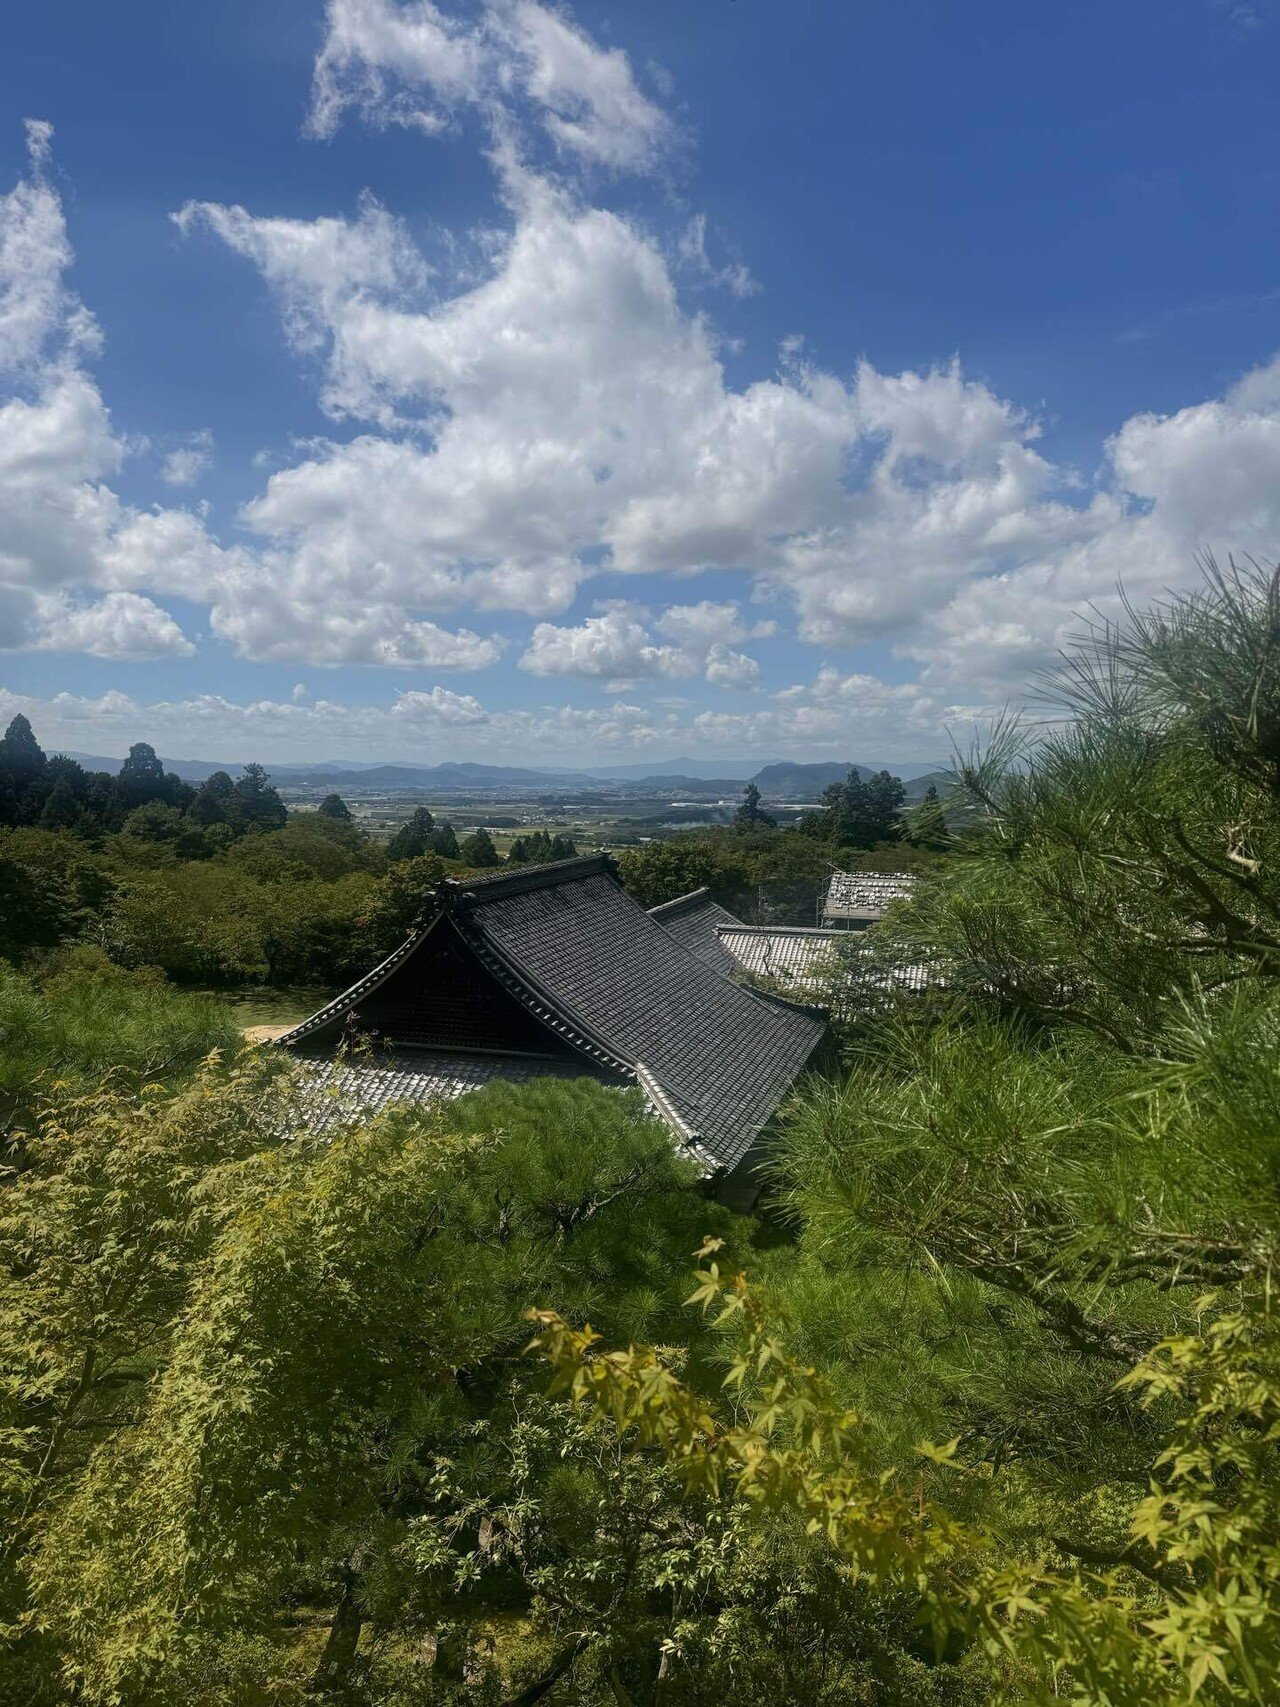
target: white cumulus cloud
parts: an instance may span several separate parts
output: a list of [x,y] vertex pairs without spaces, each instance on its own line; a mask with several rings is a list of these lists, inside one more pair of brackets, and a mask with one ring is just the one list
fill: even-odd
[[108,482],[119,470],[125,453],[87,364],[100,346],[95,323],[64,283],[72,253],[59,200],[47,177],[53,129],[45,122],[28,121],[29,173],[0,202],[0,576],[0,631],[5,643],[78,651],[122,659],[188,654],[194,649],[172,618],[142,588],[177,590],[172,566],[147,549],[159,533],[182,540],[179,568],[206,585],[221,555],[197,518],[187,511],[140,511],[123,503]]
[[519,660],[519,667],[533,674],[626,684],[646,680],[702,675],[711,685],[750,689],[759,682],[759,666],[755,659],[733,650],[728,642],[745,638],[750,631],[741,621],[737,604],[704,602],[696,606],[670,607],[654,624],[671,642],[655,641],[646,624],[646,613],[624,602],[614,600],[578,625],[558,626],[543,622],[535,626],[529,646]]
[[36,644],[40,649],[79,652],[107,659],[128,660],[189,656],[196,650],[169,613],[146,597],[130,592],[113,592],[90,604],[76,604],[61,600],[46,601],[40,615],[40,629]]
[[458,16],[428,0],[329,0],[326,38],[316,65],[310,128],[316,136],[331,136],[349,108],[374,125],[404,124],[434,135],[447,128],[461,111],[474,110],[501,136],[544,134],[562,158],[615,171],[655,171],[674,142],[674,128],[666,113],[640,89],[625,51],[600,47],[563,12],[531,0],[487,0],[472,18]]
[[163,459],[161,477],[169,486],[180,487],[193,485],[212,466],[214,449],[213,434],[207,429],[202,429],[190,434],[186,441],[170,450]]

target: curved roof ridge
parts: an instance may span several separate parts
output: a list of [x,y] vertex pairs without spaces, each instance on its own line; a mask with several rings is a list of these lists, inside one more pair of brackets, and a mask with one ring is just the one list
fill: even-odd
[[843,932],[830,927],[794,925],[785,923],[769,924],[749,924],[736,922],[731,924],[718,924],[714,927],[718,936],[743,934],[757,936],[818,937],[835,941],[839,938],[853,936],[860,933]]
[[512,895],[574,881],[597,874],[606,874],[616,879],[617,867],[611,855],[602,852],[501,873],[488,877],[443,880],[436,892],[444,906],[482,905]]
[[710,900],[711,892],[709,886],[703,886],[692,891],[647,909],[650,915],[661,922],[680,915],[696,906],[702,906]]
[[[646,913],[620,885],[612,859],[598,855],[436,889],[434,914],[374,970],[280,1041],[294,1045],[333,1031],[375,991],[377,1002],[435,1016],[428,986],[436,949],[450,965],[454,938],[500,1005],[514,1001],[531,1017],[538,1034],[596,1070],[641,1087],[691,1152],[731,1169],[743,1159],[827,1034],[823,1011],[742,986],[681,940],[693,925],[732,964],[706,919],[732,920],[709,899],[694,904],[675,929]],[[467,1022],[484,1032],[497,1008],[473,999],[465,979],[454,978]],[[419,952],[428,962],[415,970]]]
[[706,1151],[731,1167],[744,1155],[826,1034],[826,1015],[800,1004],[780,1002],[738,983],[707,961],[662,922],[640,908],[611,876],[599,872],[570,889],[503,894],[498,905],[475,906],[458,916],[459,927],[511,992],[531,991],[544,1005],[562,1039],[594,1058],[620,1063],[633,1078],[641,1066]]

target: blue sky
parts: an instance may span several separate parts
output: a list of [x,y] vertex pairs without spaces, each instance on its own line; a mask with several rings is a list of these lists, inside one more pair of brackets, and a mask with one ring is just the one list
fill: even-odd
[[1280,189],[1275,110],[1280,11],[1270,0],[1130,0],[1122,7],[650,0],[644,5],[366,0],[177,8],[136,0],[128,7],[27,8],[8,23],[0,79],[0,422],[0,715],[25,709],[48,744],[111,753],[146,737],[174,756],[618,761],[675,754],[926,759],[1024,688],[1089,607],[1190,582],[1197,550],[1273,552],[1280,533]]

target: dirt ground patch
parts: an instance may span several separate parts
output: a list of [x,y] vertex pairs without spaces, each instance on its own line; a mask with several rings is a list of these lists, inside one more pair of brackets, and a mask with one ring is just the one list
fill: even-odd
[[246,1027],[242,1033],[246,1041],[250,1043],[265,1043],[270,1042],[286,1034],[294,1028],[290,1024],[260,1024]]

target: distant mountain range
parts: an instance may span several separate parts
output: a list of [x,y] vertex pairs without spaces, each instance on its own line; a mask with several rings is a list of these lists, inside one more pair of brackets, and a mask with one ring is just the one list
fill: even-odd
[[[806,765],[787,762],[761,767],[757,759],[701,761],[681,756],[661,763],[636,764],[610,767],[591,767],[583,774],[606,780],[639,780],[652,782],[656,777],[736,782],[742,784],[753,780],[764,790],[764,775],[788,771],[831,772],[826,781],[843,779],[851,765],[855,764],[864,775],[885,769],[905,780],[920,776],[936,768],[931,762],[863,760]],[[786,780],[782,785],[788,788],[794,785]]]
[[[471,763],[444,763],[432,766],[325,761],[309,763],[266,764],[271,780],[279,785],[358,786],[365,788],[437,788],[525,786],[562,786],[596,780],[587,772],[549,769],[545,770]],[[243,767],[240,761],[209,761],[161,758],[165,768],[188,782],[201,782],[220,770],[234,775]],[[88,769],[118,772],[121,759],[70,751],[67,755]]]
[[639,780],[650,781],[657,776],[716,781],[727,780],[744,784],[759,767],[756,760],[723,760],[703,761],[682,756],[659,762],[652,761],[609,767],[587,767],[580,775],[605,780]]
[[[333,761],[266,766],[274,782],[285,787],[446,792],[474,789],[602,789],[619,784],[634,792],[733,794],[753,780],[768,800],[814,800],[829,783],[843,780],[854,761],[811,763],[782,762],[758,767],[747,761],[699,761],[681,757],[662,767],[635,765],[579,770],[446,762],[435,765],[356,763]],[[909,800],[921,798],[929,782],[950,783],[952,773],[920,763],[856,761],[864,777],[885,768],[905,780]],[[199,783],[220,769],[234,774],[241,766],[234,762],[164,759],[165,766],[187,781]],[[121,760],[77,752],[68,754],[90,770],[118,771]]]

